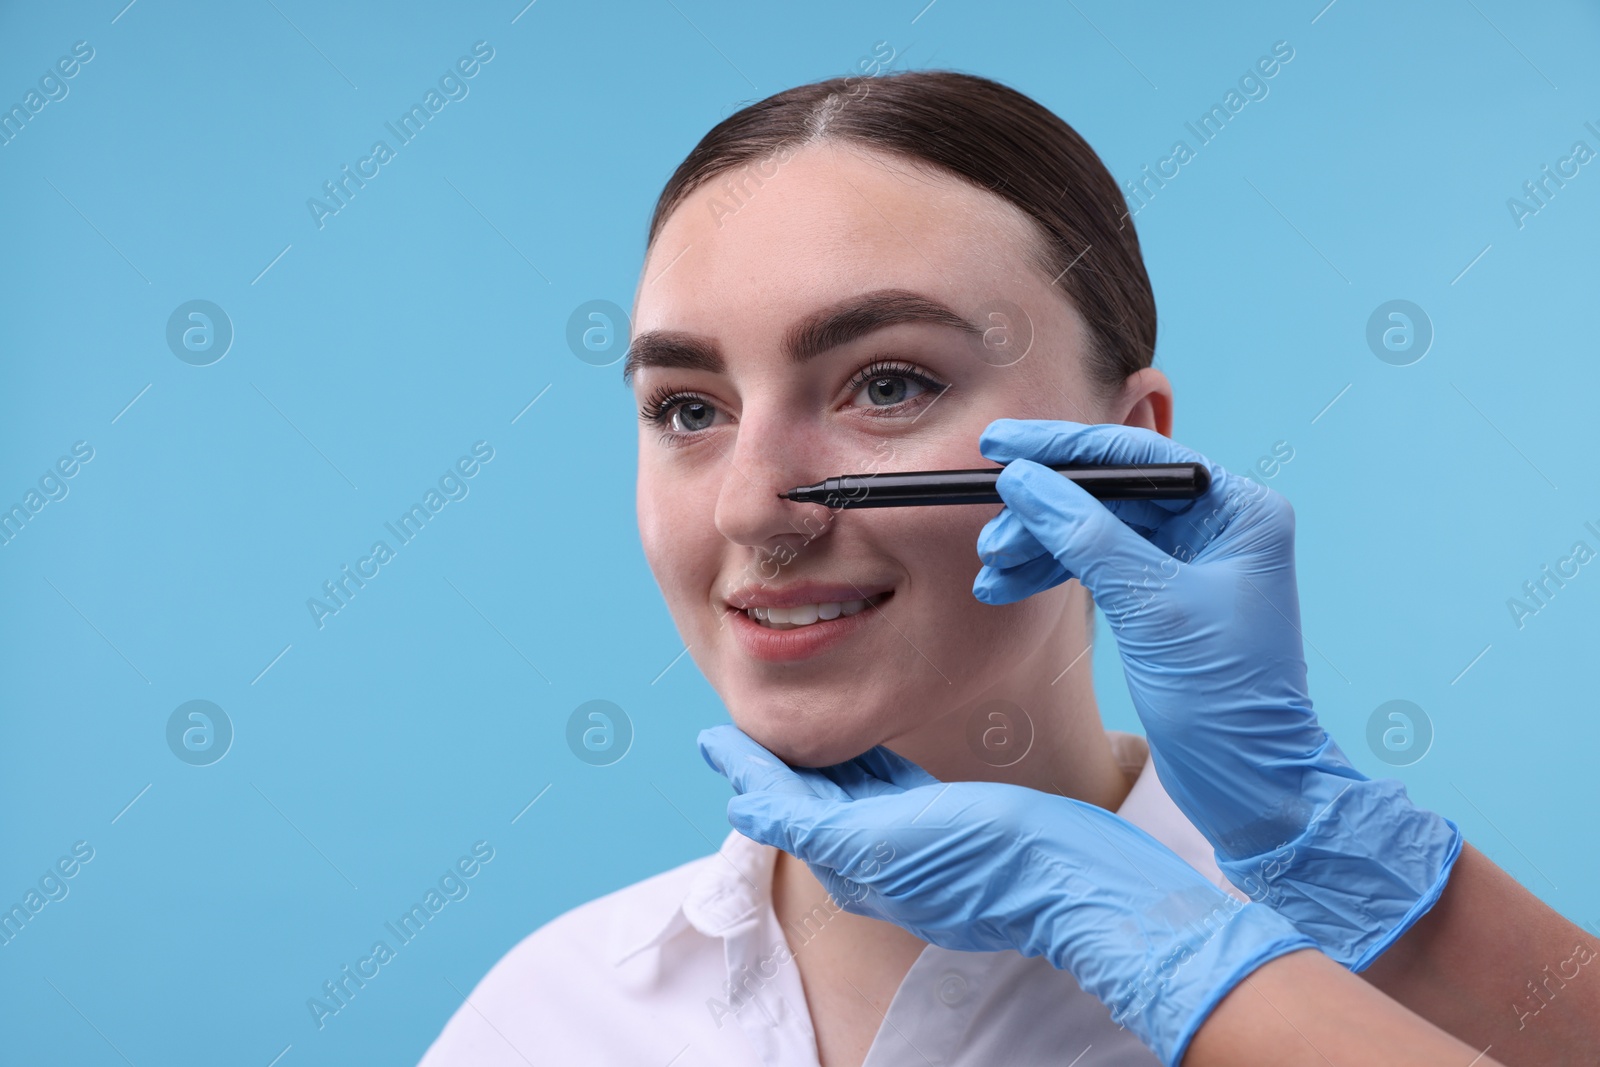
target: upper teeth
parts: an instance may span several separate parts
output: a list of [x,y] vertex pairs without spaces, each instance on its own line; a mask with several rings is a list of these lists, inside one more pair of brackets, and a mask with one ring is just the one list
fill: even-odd
[[869,598],[785,607],[755,607],[746,610],[747,615],[757,621],[770,626],[800,626],[812,624],[820,620],[831,620],[842,615],[849,616],[861,612],[869,603],[874,604],[885,594],[879,594]]

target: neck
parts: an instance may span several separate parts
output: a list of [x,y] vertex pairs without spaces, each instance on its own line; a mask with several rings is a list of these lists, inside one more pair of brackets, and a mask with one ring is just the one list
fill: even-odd
[[1063,613],[1047,641],[990,688],[969,698],[955,709],[882,743],[942,781],[997,781],[1062,795],[1114,811],[1126,796],[1130,787],[1116,760],[1099,716],[1092,680],[1091,632],[1087,624],[1086,595],[1077,588],[1065,600]]

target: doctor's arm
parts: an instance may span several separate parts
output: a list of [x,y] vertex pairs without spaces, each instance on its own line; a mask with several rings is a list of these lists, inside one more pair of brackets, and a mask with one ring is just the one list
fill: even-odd
[[728,804],[729,822],[744,835],[791,853],[804,861],[845,911],[894,923],[931,943],[962,951],[1014,950],[1067,971],[1169,1067],[1324,1066],[1332,1062],[1488,1067],[1495,1063],[1392,1000],[1327,957],[1274,910],[1224,893],[1146,832],[1095,805],[1006,783],[941,782],[883,746],[834,767],[794,770],[734,726],[718,726],[700,733],[700,752],[739,792]]
[[[1371,779],[1353,766],[1316,718],[1308,691],[1294,562],[1294,512],[1281,496],[1152,431],[1123,426],[1003,418],[988,425],[978,442],[983,455],[1006,466],[996,485],[1007,506],[982,529],[977,548],[983,563],[973,593],[986,603],[1009,603],[1075,577],[1092,593],[1114,631],[1126,679],[1164,788],[1213,846],[1218,866],[1234,885],[1288,919],[1332,957],[1407,1007],[1474,1045],[1529,1064],[1600,1063],[1600,945],[1465,843],[1455,822],[1412,803],[1398,779]],[[1209,492],[1193,501],[1098,501],[1042,463],[1201,463],[1212,473]]]
[[1479,1048],[1489,1047],[1516,1064],[1600,1063],[1600,941],[1561,916],[1477,850],[1465,844],[1439,901],[1361,975],[1398,1002]]
[[1285,1067],[1328,1067],[1329,1063],[1404,1065],[1408,1067],[1437,1064],[1452,1067],[1490,1067],[1501,1062],[1472,1048],[1389,997],[1319,952],[1297,952],[1268,962],[1246,978],[1223,999],[1193,1040],[1182,1067],[1206,1067],[1262,1063]]

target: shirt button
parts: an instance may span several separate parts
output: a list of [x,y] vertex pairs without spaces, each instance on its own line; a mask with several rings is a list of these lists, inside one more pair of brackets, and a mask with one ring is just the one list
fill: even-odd
[[938,998],[946,1005],[955,1006],[965,999],[968,991],[968,983],[960,974],[952,971],[945,974],[940,983],[938,991]]

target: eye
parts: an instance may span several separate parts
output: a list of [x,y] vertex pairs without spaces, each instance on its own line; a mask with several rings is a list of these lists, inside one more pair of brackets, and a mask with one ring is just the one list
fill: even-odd
[[947,387],[919,370],[915,365],[898,361],[875,361],[858,371],[846,388],[853,391],[851,396],[865,395],[869,406],[880,410],[871,413],[878,414],[893,410],[897,412],[903,406],[921,400],[931,403]]
[[710,405],[698,399],[687,399],[680,402],[676,407],[672,428],[676,430],[697,431],[705,428],[713,423],[716,409]]
[[664,387],[648,398],[640,408],[640,420],[656,424],[664,438],[672,443],[704,430],[713,424],[718,409],[698,394],[686,391],[677,391]]
[[[862,367],[844,387],[852,396],[865,395],[869,400],[863,411],[871,417],[893,417],[931,405],[948,387],[908,362],[879,360]],[[661,386],[645,400],[639,411],[640,421],[655,425],[662,443],[674,446],[686,444],[705,430],[715,425],[719,408],[695,392]]]

